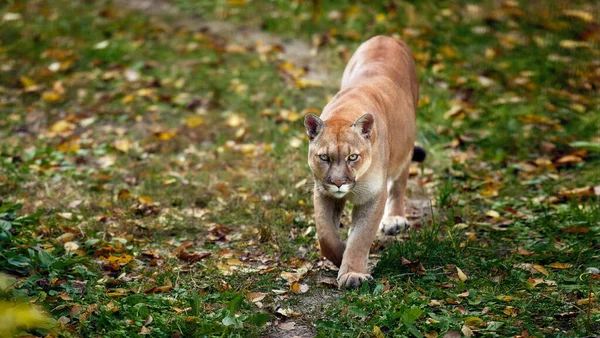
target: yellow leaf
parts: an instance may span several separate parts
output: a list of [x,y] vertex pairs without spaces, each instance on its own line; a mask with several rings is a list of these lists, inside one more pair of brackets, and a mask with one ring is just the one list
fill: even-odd
[[453,105],[448,111],[443,114],[444,119],[451,119],[449,118],[461,119],[465,117],[464,111],[462,107],[459,105]]
[[158,132],[154,134],[156,138],[162,141],[167,141],[177,135],[177,130],[172,130],[170,131],[164,131]]
[[241,144],[239,148],[240,151],[245,154],[249,154],[254,153],[254,152],[256,149],[256,145],[252,144]]
[[322,82],[317,80],[302,78],[298,79],[297,78],[296,83],[297,87],[303,89],[303,88],[312,87],[322,87]]
[[186,126],[190,128],[195,128],[200,126],[204,124],[204,120],[202,117],[198,116],[189,116],[185,121]]
[[547,276],[549,275],[548,271],[542,266],[537,264],[533,264],[533,268],[544,275]]
[[383,23],[385,22],[387,18],[385,13],[378,13],[375,18],[376,23]]
[[567,49],[586,48],[591,47],[591,44],[585,41],[567,40],[561,40],[559,44],[560,47]]
[[36,85],[36,83],[30,78],[25,76],[21,76],[20,79],[21,83],[25,89],[26,89],[37,86]]
[[132,145],[130,141],[126,139],[122,139],[118,140],[115,140],[113,144],[114,148],[122,152],[127,153],[131,147],[131,145]]
[[153,202],[152,198],[143,195],[138,198],[138,201],[143,204],[149,205],[153,204]]
[[381,330],[380,327],[376,326],[374,326],[373,329],[373,336],[376,338],[385,338],[385,336]]
[[458,267],[456,267],[458,276],[460,280],[464,282],[465,281],[468,279],[467,275]]
[[53,124],[50,128],[51,131],[57,133],[62,133],[71,131],[75,128],[74,124],[70,122],[65,120],[61,120]]
[[60,100],[62,96],[57,93],[49,91],[45,91],[42,95],[42,99],[45,101],[50,102],[55,102]]
[[62,152],[74,152],[80,149],[81,144],[80,143],[80,138],[73,138],[75,139],[66,140],[62,142],[58,145],[57,149]]
[[594,16],[590,13],[586,12],[582,10],[563,10],[563,15],[570,17],[577,18],[587,23],[594,21]]
[[513,307],[514,306],[507,306],[503,311],[505,314],[513,317],[518,315],[519,314],[519,310],[518,309]]
[[449,58],[453,58],[455,57],[457,53],[455,49],[452,47],[447,45],[443,45],[445,46],[440,47],[440,51],[444,57]]
[[590,297],[592,298],[586,298],[578,300],[577,303],[579,305],[587,305],[596,301],[596,298],[594,297]]
[[130,191],[129,191],[125,189],[121,189],[118,193],[118,199],[121,200],[125,200],[129,199],[131,195]]
[[121,102],[125,104],[134,101],[135,97],[132,95],[127,95],[121,99]]
[[463,320],[465,320],[465,324],[471,326],[477,326],[483,323],[484,322],[483,319],[482,319],[478,317],[468,317]]
[[245,123],[245,119],[239,115],[234,113],[231,113],[225,124],[230,127],[233,128],[239,127],[240,126]]
[[574,266],[572,265],[574,264],[565,263],[555,262],[548,265],[548,266],[555,269],[568,269]]
[[500,216],[500,215],[497,211],[493,210],[489,210],[485,213],[486,215],[487,216],[493,218],[499,218]]
[[584,160],[582,158],[576,155],[565,155],[557,160],[556,163],[562,164],[566,164],[577,163],[581,162]]

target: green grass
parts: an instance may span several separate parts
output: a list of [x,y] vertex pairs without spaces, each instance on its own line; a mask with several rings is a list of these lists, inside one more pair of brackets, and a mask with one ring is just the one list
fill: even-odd
[[[587,192],[599,185],[599,112],[597,68],[598,40],[585,13],[598,13],[598,4],[579,0],[569,8],[524,2],[501,5],[491,1],[463,3],[325,2],[314,21],[311,2],[255,1],[236,6],[234,1],[170,1],[187,17],[202,21],[219,18],[235,25],[254,25],[284,38],[318,42],[319,57],[340,72],[349,54],[363,40],[375,34],[397,34],[413,47],[421,84],[418,141],[430,151],[425,166],[434,172],[415,178],[431,190],[434,214],[422,229],[385,245],[373,273],[376,282],[336,294],[320,279],[335,277],[335,272],[323,267],[316,245],[302,113],[321,109],[338,88],[332,86],[300,88],[285,73],[277,52],[250,48],[239,54],[226,49],[232,38],[186,26],[180,17],[152,17],[120,8],[109,2],[29,1],[0,4],[0,271],[17,279],[12,287],[0,290],[0,300],[25,301],[42,306],[55,321],[53,328],[19,329],[34,335],[130,337],[146,334],[159,337],[263,336],[279,332],[278,325],[291,321],[308,326],[317,336],[441,336],[453,330],[484,336],[582,336],[600,330],[598,301],[584,302],[599,290],[597,276],[586,271],[598,267],[600,219],[597,194]],[[282,272],[298,272],[309,292],[296,295]],[[444,116],[454,105],[462,109],[452,116]],[[568,14],[567,9],[585,10],[578,17]],[[258,303],[251,300],[256,293],[265,295]],[[296,138],[302,141],[298,148],[290,148]],[[592,189],[573,193],[574,187]]]

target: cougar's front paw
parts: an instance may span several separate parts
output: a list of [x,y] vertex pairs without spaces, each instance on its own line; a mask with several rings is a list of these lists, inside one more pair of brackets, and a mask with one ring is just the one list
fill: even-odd
[[380,226],[380,230],[386,234],[391,236],[395,235],[400,232],[408,230],[409,226],[408,220],[402,216],[389,216],[384,218],[381,222]]
[[341,275],[337,277],[338,286],[339,288],[352,287],[356,287],[360,286],[364,282],[373,279],[371,275],[362,273],[354,272],[348,272]]

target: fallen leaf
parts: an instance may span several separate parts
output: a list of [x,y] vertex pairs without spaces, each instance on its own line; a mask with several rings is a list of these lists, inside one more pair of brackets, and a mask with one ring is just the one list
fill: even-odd
[[559,229],[564,232],[571,233],[587,233],[591,230],[589,228],[585,227],[577,226],[573,226],[575,227],[563,228]]
[[459,279],[464,282],[465,281],[468,279],[467,275],[458,267],[456,267],[457,272],[458,276]]
[[450,330],[452,331],[448,331],[444,334],[443,338],[460,338],[462,337],[460,333],[458,331]]
[[62,97],[61,95],[55,92],[51,91],[46,91],[42,93],[42,99],[45,101],[50,102],[54,102],[59,101]]
[[204,118],[203,118],[200,116],[189,116],[185,121],[186,126],[190,128],[195,128],[200,126],[204,124]]
[[508,306],[502,311],[507,315],[513,317],[517,316],[520,312],[518,309],[512,306]]
[[574,264],[566,263],[555,262],[548,265],[548,266],[555,269],[568,269],[574,266],[572,265]]
[[381,330],[379,326],[374,326],[373,329],[373,334],[372,332],[373,337],[378,338],[385,338],[385,336]]
[[469,326],[463,325],[461,329],[461,333],[462,332],[464,336],[468,338],[473,336],[473,331],[468,327]]
[[147,294],[164,293],[171,291],[173,287],[171,280],[167,277],[165,277],[163,286],[156,287],[156,286],[149,289],[143,292]]
[[101,257],[104,263],[103,267],[107,270],[112,271],[117,271],[122,267],[128,264],[133,260],[133,256],[127,254],[123,254],[119,256],[117,256],[111,255],[107,257]]
[[570,164],[579,163],[583,161],[584,160],[580,157],[576,155],[565,155],[556,160],[555,162],[559,164]]
[[266,293],[254,292],[247,294],[246,297],[247,300],[254,303],[262,301],[266,296]]
[[66,133],[72,131],[76,127],[74,124],[70,122],[65,120],[61,120],[53,124],[50,128],[51,131],[57,133]]
[[565,190],[561,190],[559,193],[560,196],[565,197],[591,197],[595,195],[593,186],[586,186],[584,187]]
[[195,252],[191,253],[186,250],[184,250],[179,253],[178,258],[192,263],[198,261],[202,259],[210,256],[212,254],[209,252]]
[[141,204],[150,205],[152,205],[154,203],[152,198],[143,195],[139,197],[138,200]]
[[536,286],[540,284],[545,284],[549,286],[555,286],[558,284],[554,281],[540,278],[529,278],[527,281],[527,283],[535,287]]
[[245,123],[245,119],[239,115],[234,113],[230,113],[228,118],[225,123],[228,126],[232,128],[235,128],[240,126]]
[[589,23],[594,21],[594,17],[591,13],[581,10],[563,10],[563,15],[565,16],[579,19],[587,23]]
[[578,300],[577,303],[579,305],[587,305],[596,301],[596,298],[594,297],[589,297],[591,298],[586,298]]
[[464,319],[466,325],[473,326],[478,326],[484,323],[484,320],[478,317],[468,317]]
[[66,251],[71,252],[75,251],[79,249],[79,245],[75,242],[73,242],[69,241],[71,242],[65,242],[63,246]]
[[288,272],[285,271],[280,274],[280,277],[284,279],[289,284],[299,281],[300,277],[298,273]]
[[493,210],[489,210],[484,214],[487,216],[493,218],[500,218],[500,214],[497,211]]
[[131,196],[131,192],[129,190],[125,189],[120,189],[118,193],[118,200],[126,200],[130,198]]
[[446,119],[454,118],[455,119],[461,119],[465,116],[463,108],[459,105],[453,105],[449,110],[444,113],[443,117]]
[[290,285],[290,289],[293,293],[298,294],[306,293],[308,291],[309,287],[307,284],[301,284],[298,282],[294,282]]
[[534,264],[532,265],[533,269],[534,269],[539,272],[546,276],[550,275],[549,274],[547,270],[542,266],[537,264]]
[[132,144],[129,140],[125,139],[118,139],[120,140],[115,140],[113,144],[114,148],[124,153],[127,153],[130,149],[132,145]]

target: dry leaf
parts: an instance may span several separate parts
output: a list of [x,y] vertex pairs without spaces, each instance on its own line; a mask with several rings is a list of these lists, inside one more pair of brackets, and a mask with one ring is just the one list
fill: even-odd
[[187,127],[191,128],[195,128],[200,126],[204,124],[204,120],[202,117],[198,116],[191,116],[187,118],[186,117],[185,123]]
[[547,270],[542,266],[537,264],[534,264],[532,265],[533,269],[534,269],[539,272],[546,276],[550,275],[549,274]]
[[65,120],[61,120],[53,124],[50,128],[51,131],[57,133],[66,133],[72,131],[76,126],[72,123]]
[[124,153],[127,153],[131,147],[133,145],[132,144],[129,140],[125,139],[121,139],[119,140],[115,140],[113,144],[114,148]]
[[246,297],[247,300],[254,303],[262,301],[266,296],[266,293],[254,292],[247,294]]
[[465,281],[468,279],[467,275],[458,267],[456,267],[457,272],[458,276],[459,279],[464,282]]
[[63,246],[65,250],[71,252],[75,251],[79,249],[79,245],[75,242],[71,242],[65,242]]
[[556,163],[561,164],[570,164],[579,163],[583,161],[584,160],[580,157],[576,155],[565,155],[556,160]]
[[154,203],[152,198],[151,198],[147,196],[143,195],[139,197],[138,200],[141,204],[150,205],[152,205]]
[[540,284],[545,284],[549,286],[555,286],[558,284],[554,281],[540,278],[529,278],[527,281],[527,283],[535,287],[536,286]]
[[596,301],[596,298],[594,297],[589,297],[591,298],[586,298],[578,300],[577,303],[579,305],[587,305]]
[[584,187],[565,190],[561,190],[559,193],[560,196],[565,197],[591,197],[595,195],[593,186],[586,186]]
[[548,266],[555,269],[568,269],[574,266],[572,265],[574,264],[565,263],[555,262],[548,265]]
[[453,105],[448,111],[444,113],[443,117],[445,118],[443,119],[451,119],[449,118],[461,119],[465,116],[463,108],[459,105]]
[[516,308],[512,306],[507,306],[503,311],[506,315],[514,317],[518,315],[520,311]]
[[385,338],[385,336],[381,330],[379,326],[375,326],[374,325],[372,334],[374,338]]
[[464,325],[463,325],[461,329],[461,333],[462,332],[464,336],[468,338],[473,336],[474,333],[473,332],[468,326]]
[[448,331],[444,334],[443,338],[461,338],[461,334],[457,331],[451,330],[452,331]]

